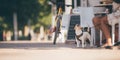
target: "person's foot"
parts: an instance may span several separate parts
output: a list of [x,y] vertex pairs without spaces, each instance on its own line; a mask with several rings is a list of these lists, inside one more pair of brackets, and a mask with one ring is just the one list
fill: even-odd
[[102,48],[108,49],[112,49],[114,48],[110,45],[105,44],[100,47]]
[[106,44],[105,44],[100,47],[104,48],[108,45]]

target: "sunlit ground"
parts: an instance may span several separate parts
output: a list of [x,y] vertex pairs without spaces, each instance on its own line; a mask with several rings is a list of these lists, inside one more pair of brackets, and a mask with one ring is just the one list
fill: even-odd
[[52,42],[44,42],[44,43],[32,41],[33,42],[29,41],[11,41],[7,42],[0,42],[0,60],[120,60],[120,49],[116,49],[110,50],[112,49],[95,48],[76,48],[76,45],[74,44],[70,44],[58,43],[55,45],[52,44]]

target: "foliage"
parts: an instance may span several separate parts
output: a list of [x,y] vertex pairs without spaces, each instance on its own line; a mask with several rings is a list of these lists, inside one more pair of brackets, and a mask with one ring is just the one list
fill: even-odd
[[28,25],[28,21],[30,20],[30,24],[35,27],[35,26],[39,24],[39,26],[42,25],[46,27],[48,25],[50,25],[50,16],[51,16],[50,12],[51,12],[50,10],[51,6],[47,4],[48,0],[0,0],[0,26],[7,30],[10,29],[8,30],[13,30],[13,13],[16,12],[17,14],[18,25],[18,29],[23,29],[25,25]]

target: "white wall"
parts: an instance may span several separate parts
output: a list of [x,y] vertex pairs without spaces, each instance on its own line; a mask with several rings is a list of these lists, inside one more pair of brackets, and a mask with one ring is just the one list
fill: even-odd
[[94,6],[100,4],[100,1],[102,0],[88,0],[90,6]]
[[72,0],[65,0],[65,10],[65,14],[70,14],[70,12],[72,8],[72,6],[66,6],[67,5],[72,5]]

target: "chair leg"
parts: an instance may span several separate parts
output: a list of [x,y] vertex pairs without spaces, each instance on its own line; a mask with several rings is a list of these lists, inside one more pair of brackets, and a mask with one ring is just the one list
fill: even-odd
[[113,46],[115,44],[114,40],[115,42],[115,25],[112,25],[112,42]]

